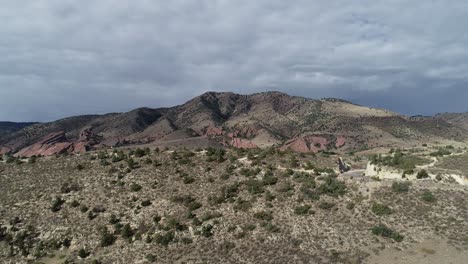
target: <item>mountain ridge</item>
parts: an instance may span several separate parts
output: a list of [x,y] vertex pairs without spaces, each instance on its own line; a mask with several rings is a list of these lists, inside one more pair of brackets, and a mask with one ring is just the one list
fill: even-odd
[[[4,152],[17,152],[31,146],[39,142],[52,133],[63,132],[65,137],[59,137],[63,141],[84,143],[84,150],[140,144],[161,144],[169,138],[183,142],[184,139],[201,137],[215,143],[233,147],[258,147],[275,146],[303,152],[313,152],[341,148],[345,150],[355,150],[384,145],[396,145],[411,142],[454,140],[464,142],[468,137],[468,113],[452,114],[440,114],[430,117],[410,117],[384,109],[361,106],[345,100],[332,98],[314,99],[289,95],[282,92],[271,91],[246,95],[229,92],[207,92],[182,104],[171,107],[156,108],[142,107],[127,112],[96,115],[73,116],[46,123],[34,123],[0,136],[0,146]],[[87,138],[94,138],[93,142],[88,142]],[[54,143],[45,147],[54,147]]]

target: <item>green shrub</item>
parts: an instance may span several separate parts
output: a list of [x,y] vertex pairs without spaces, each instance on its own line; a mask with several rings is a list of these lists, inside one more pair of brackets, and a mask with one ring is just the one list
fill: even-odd
[[159,244],[164,246],[168,246],[173,240],[175,236],[175,235],[174,231],[169,231],[165,233],[159,233],[155,235],[154,241]]
[[273,218],[272,212],[268,211],[258,211],[260,212],[256,212],[254,215],[255,218],[266,221],[271,221]]
[[81,248],[78,252],[78,256],[82,259],[87,258],[90,254],[91,253],[83,248]]
[[109,232],[106,226],[105,226],[101,228],[100,236],[101,234],[100,240],[100,244],[102,247],[106,247],[111,245],[115,242],[116,238],[113,234],[109,233]]
[[319,193],[322,194],[326,194],[331,196],[335,196],[344,195],[346,192],[346,187],[345,183],[336,179],[335,177],[331,176],[327,176],[324,181],[318,188]]
[[122,238],[128,239],[132,237],[134,234],[134,232],[130,225],[128,223],[124,225],[121,231],[121,234]]
[[141,190],[142,188],[142,186],[136,183],[131,183],[130,186],[130,190],[133,192],[137,192]]
[[51,211],[53,212],[57,212],[61,210],[62,209],[62,205],[63,205],[65,201],[60,197],[56,197],[53,201],[51,207]]
[[416,178],[419,179],[428,178],[429,176],[429,175],[426,170],[423,169],[421,170],[417,173]]
[[371,208],[371,211],[375,214],[380,216],[385,215],[390,215],[392,212],[391,208],[385,205],[377,203],[374,203]]
[[301,206],[296,206],[294,209],[294,213],[298,215],[304,215],[309,214],[309,213],[311,206],[309,205],[299,205]]
[[143,207],[147,207],[147,206],[151,205],[151,201],[149,200],[145,200],[141,202],[141,204]]
[[324,201],[325,202],[322,202],[317,206],[321,209],[327,210],[333,208],[335,205],[335,203],[328,202]]
[[427,190],[424,190],[423,195],[422,193],[421,199],[426,202],[432,203],[436,201],[436,199],[434,195],[433,195],[431,191]]
[[249,201],[244,200],[240,199],[237,199],[235,204],[233,208],[236,211],[246,211],[252,207],[252,203]]
[[408,192],[411,184],[410,182],[399,182],[397,181],[392,183],[392,189],[394,192],[401,193]]
[[374,235],[378,235],[384,237],[391,238],[397,242],[401,242],[402,241],[404,237],[400,234],[393,230],[382,224],[380,224],[378,225],[373,227],[371,230]]
[[73,200],[70,204],[71,207],[74,208],[78,207],[80,204],[77,200]]
[[401,169],[402,170],[407,171],[417,168],[415,167],[428,161],[423,158],[413,155],[405,154],[401,152],[402,151],[398,149],[393,152],[394,154],[385,156],[379,155],[375,155],[371,157],[371,164],[386,166],[389,166]]

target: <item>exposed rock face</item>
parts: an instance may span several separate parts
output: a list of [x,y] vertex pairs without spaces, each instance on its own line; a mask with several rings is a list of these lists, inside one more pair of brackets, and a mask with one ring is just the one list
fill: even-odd
[[255,148],[258,146],[252,142],[251,141],[239,138],[234,138],[230,141],[229,145],[235,148]]
[[244,138],[251,138],[257,135],[258,134],[258,130],[252,127],[243,127],[243,128],[236,130],[235,131],[228,134],[228,137],[233,138],[241,137]]
[[342,147],[346,144],[346,140],[343,136],[339,136],[341,137],[338,137],[335,144],[336,148],[338,148]]
[[7,154],[11,152],[11,149],[6,147],[0,147],[0,155],[2,155]]
[[46,156],[65,153],[65,152],[74,153],[84,153],[90,149],[90,144],[95,142],[93,138],[95,136],[88,130],[84,130],[80,136],[80,140],[76,142],[72,142],[68,141],[63,131],[49,134],[38,142],[20,150],[14,155],[16,156],[29,157],[34,155],[37,156],[41,155]]
[[35,155],[37,156],[40,155],[46,156],[50,155],[59,154],[63,153],[69,150],[74,144],[66,141],[65,133],[63,132],[52,133],[48,135],[38,142],[32,145],[22,149],[15,154],[15,156],[19,156],[28,157]]
[[320,136],[304,136],[306,137],[301,137],[292,139],[286,142],[285,145],[280,149],[285,150],[289,149],[298,152],[312,152],[316,153],[322,150],[326,150],[328,145],[330,144],[330,142],[327,138]]
[[215,127],[210,126],[210,127],[207,128],[204,134],[207,136],[220,136],[224,134],[224,132],[221,128]]

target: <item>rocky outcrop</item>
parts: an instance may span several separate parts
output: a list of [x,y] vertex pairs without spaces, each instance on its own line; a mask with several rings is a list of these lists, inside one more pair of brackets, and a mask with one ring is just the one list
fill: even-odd
[[286,142],[282,148],[280,149],[285,150],[289,149],[298,152],[311,152],[316,153],[322,150],[326,150],[328,145],[330,144],[330,142],[327,138],[320,136],[304,136],[306,137],[301,137],[292,139]]
[[72,147],[74,144],[66,141],[65,133],[63,132],[52,133],[48,135],[38,142],[22,149],[15,154],[15,156],[28,157],[35,155],[37,156],[40,155],[45,156],[64,153]]
[[244,127],[240,129],[238,129],[230,133],[228,133],[228,137],[232,138],[236,138],[240,137],[245,138],[251,138],[256,136],[257,134],[258,136],[258,130],[252,127]]
[[245,139],[238,138],[234,138],[229,142],[229,146],[236,148],[257,148],[257,145],[250,141]]
[[209,126],[211,127],[207,127],[205,132],[204,135],[209,136],[220,136],[224,134],[224,132],[222,128],[215,127]]
[[39,141],[33,144],[18,151],[15,156],[27,157],[36,156],[46,156],[58,154],[69,153],[83,153],[89,150],[93,144],[97,143],[98,136],[92,133],[91,129],[85,129],[80,133],[80,137],[78,141],[68,141],[64,131],[49,134]]
[[6,147],[0,147],[0,155],[2,155],[10,153],[12,150],[10,148]]
[[346,139],[342,136],[339,136],[336,141],[335,146],[337,148],[343,147],[346,143]]

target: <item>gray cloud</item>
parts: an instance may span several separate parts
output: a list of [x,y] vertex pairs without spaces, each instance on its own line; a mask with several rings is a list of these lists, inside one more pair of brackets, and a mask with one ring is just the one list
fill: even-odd
[[210,0],[136,1],[110,0],[91,1],[53,0],[35,0],[13,1],[0,0],[0,36],[0,120],[33,121],[51,120],[71,115],[123,111],[142,106],[158,107],[178,104],[208,90],[246,93],[270,90],[279,90],[292,94],[315,98],[324,97],[339,97],[363,104],[386,108],[406,114],[430,114],[447,111],[468,111],[468,35],[465,28],[468,23],[468,2],[451,0],[421,1],[342,1]]

